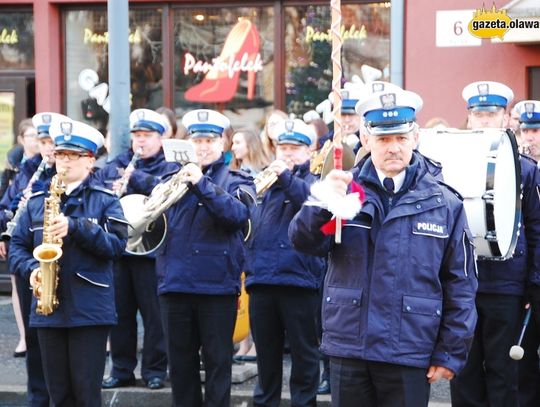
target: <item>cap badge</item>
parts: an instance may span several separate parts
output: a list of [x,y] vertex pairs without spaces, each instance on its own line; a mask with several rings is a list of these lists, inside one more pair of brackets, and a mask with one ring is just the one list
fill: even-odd
[[349,91],[347,90],[342,90],[341,92],[342,100],[350,99],[349,98]]
[[293,133],[294,126],[294,122],[291,120],[286,120],[285,123],[285,128],[287,133]]
[[380,96],[380,100],[381,102],[382,108],[387,109],[391,109],[395,107],[396,105],[396,97],[395,93],[391,93],[387,94],[384,94]]
[[42,116],[42,120],[44,124],[50,124],[52,120],[52,116],[49,114],[43,114]]
[[204,111],[201,111],[197,112],[197,117],[199,122],[207,122],[208,120],[208,115],[209,117],[208,111],[202,110]]
[[70,122],[61,122],[60,125],[63,136],[64,134],[64,139],[65,141],[69,141],[71,139],[72,127],[72,123]]
[[144,120],[145,114],[146,113],[142,110],[138,110],[136,113],[138,120]]
[[525,104],[525,110],[527,117],[527,118],[531,119],[533,115],[534,111],[534,103],[528,102],[526,103]]
[[488,95],[489,93],[489,84],[485,83],[480,83],[482,84],[478,84],[477,88],[479,93],[479,95]]

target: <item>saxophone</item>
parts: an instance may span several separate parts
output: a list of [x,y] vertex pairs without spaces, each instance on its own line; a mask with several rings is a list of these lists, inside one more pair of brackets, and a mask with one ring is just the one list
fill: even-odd
[[42,244],[35,248],[33,252],[33,257],[40,262],[40,267],[33,290],[33,294],[37,299],[36,313],[45,316],[49,315],[58,307],[59,303],[56,293],[58,282],[58,277],[59,269],[58,260],[62,255],[62,239],[58,238],[54,238],[48,230],[53,219],[60,214],[60,197],[65,190],[65,187],[61,179],[62,174],[57,174],[52,178],[49,190],[49,195],[44,201],[44,213],[43,236]]

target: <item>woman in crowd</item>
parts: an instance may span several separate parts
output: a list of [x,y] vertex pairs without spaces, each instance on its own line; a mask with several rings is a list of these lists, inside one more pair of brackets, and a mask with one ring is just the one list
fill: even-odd
[[233,168],[240,169],[255,177],[260,172],[268,165],[270,161],[264,150],[262,140],[254,131],[247,129],[240,129],[233,134],[232,141],[232,145],[231,149],[234,155]]
[[283,120],[288,118],[288,116],[285,112],[276,109],[271,112],[267,117],[265,125],[262,134],[261,134],[264,150],[270,161],[272,161],[275,157],[275,152],[277,140],[274,131],[276,124]]

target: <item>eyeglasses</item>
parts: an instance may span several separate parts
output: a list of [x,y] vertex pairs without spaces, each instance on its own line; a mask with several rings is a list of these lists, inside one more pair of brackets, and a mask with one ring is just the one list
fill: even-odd
[[67,158],[69,161],[73,161],[77,160],[82,157],[90,157],[90,155],[83,154],[79,154],[74,152],[54,152],[54,157],[59,160],[62,160]]

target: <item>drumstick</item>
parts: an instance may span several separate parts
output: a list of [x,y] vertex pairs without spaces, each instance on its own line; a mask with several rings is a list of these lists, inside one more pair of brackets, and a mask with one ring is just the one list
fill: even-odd
[[531,316],[532,308],[528,302],[525,306],[526,310],[527,309],[519,339],[517,345],[515,345],[510,348],[509,355],[512,359],[517,360],[521,360],[524,355],[524,350],[521,346],[522,341],[529,321]]

